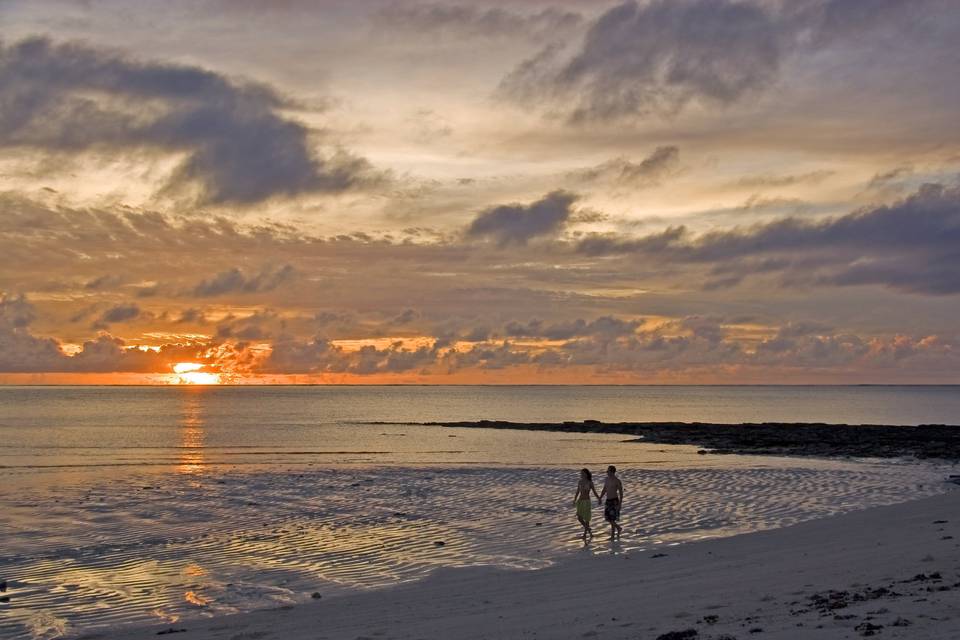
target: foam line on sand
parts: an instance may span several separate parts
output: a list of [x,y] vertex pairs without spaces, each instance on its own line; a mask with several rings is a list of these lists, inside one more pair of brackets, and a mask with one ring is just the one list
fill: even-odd
[[886,638],[943,639],[960,637],[960,492],[951,491],[941,495],[797,524],[789,527],[676,546],[653,552],[587,555],[537,571],[515,571],[493,568],[441,569],[418,583],[321,599],[298,606],[153,627],[116,629],[96,637],[106,640],[134,640],[183,630],[183,638],[225,639],[454,638],[629,638],[633,639],[852,638],[875,636]]

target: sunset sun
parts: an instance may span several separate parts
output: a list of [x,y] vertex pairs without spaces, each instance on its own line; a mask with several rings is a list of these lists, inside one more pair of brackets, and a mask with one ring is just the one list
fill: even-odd
[[173,371],[177,375],[173,384],[210,385],[220,384],[221,380],[220,375],[216,373],[202,371],[204,364],[184,362],[173,365]]

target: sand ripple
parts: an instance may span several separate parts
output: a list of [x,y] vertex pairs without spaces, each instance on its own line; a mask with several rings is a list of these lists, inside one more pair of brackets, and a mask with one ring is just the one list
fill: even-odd
[[[624,540],[615,546],[599,541],[584,550],[571,506],[576,471],[553,468],[487,468],[473,467],[239,471],[200,469],[195,473],[135,476],[17,493],[0,498],[6,536],[0,555],[0,570],[9,581],[10,603],[0,603],[0,636],[7,638],[52,638],[104,625],[177,619],[293,604],[318,591],[326,597],[346,590],[372,588],[420,579],[437,568],[487,564],[535,569],[575,552],[609,553],[650,548],[693,539],[774,527],[873,505],[887,504],[941,491],[940,471],[914,465],[790,461],[781,465],[732,468],[628,469],[622,475],[627,487]],[[602,510],[594,509],[595,526],[602,531]]]

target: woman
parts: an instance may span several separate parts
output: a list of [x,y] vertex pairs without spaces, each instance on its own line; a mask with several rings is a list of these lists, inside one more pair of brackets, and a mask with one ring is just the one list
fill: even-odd
[[593,483],[591,473],[588,469],[584,468],[580,470],[580,476],[574,501],[578,521],[584,528],[582,537],[585,541],[588,535],[592,538],[593,535],[590,527],[591,511],[591,505],[590,492],[592,491],[599,501],[599,496]]

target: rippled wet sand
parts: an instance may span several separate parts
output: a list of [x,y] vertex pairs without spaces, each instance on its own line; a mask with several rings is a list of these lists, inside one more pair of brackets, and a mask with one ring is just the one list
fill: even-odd
[[[313,591],[328,596],[353,589],[376,588],[421,578],[436,568],[488,564],[534,570],[574,553],[612,553],[778,526],[872,505],[891,503],[942,491],[940,470],[916,465],[722,458],[705,467],[625,469],[624,540],[613,546],[601,536],[584,550],[572,509],[576,469],[468,466],[229,469],[184,463],[173,473],[144,472],[24,489],[0,499],[7,527],[0,565],[10,583],[9,602],[0,605],[0,636],[16,638],[51,637],[112,624],[180,619],[292,604],[309,599]],[[599,534],[603,529],[602,510],[594,507],[594,524]]]

